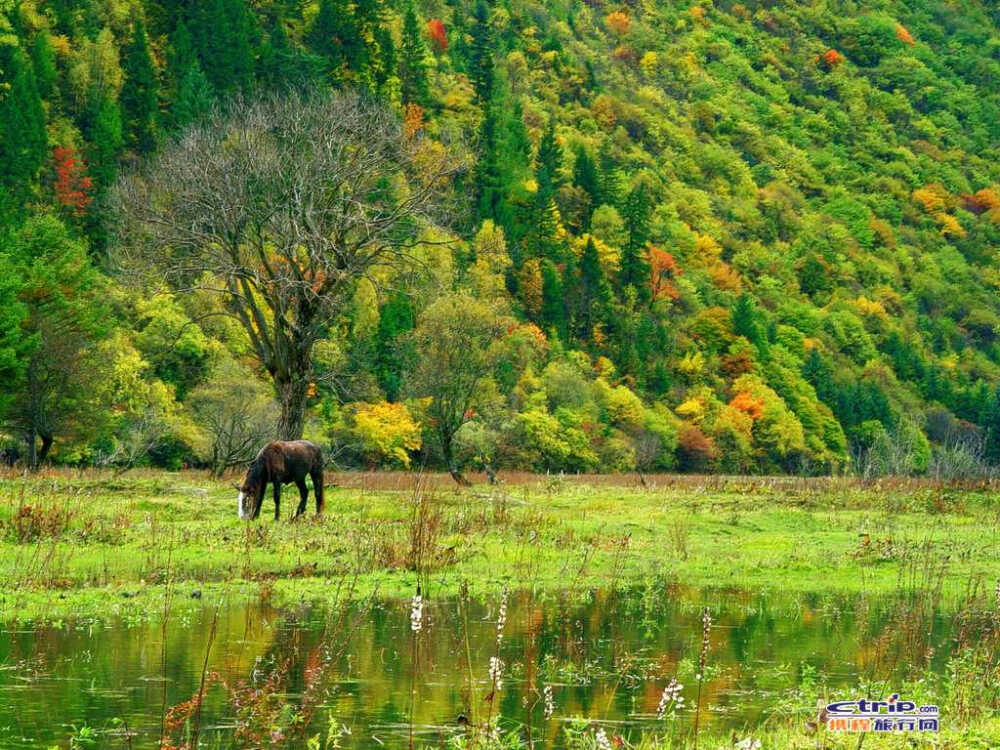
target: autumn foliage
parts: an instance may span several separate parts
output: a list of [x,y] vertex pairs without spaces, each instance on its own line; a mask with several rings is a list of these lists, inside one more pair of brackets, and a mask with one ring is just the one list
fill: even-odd
[[442,21],[436,17],[427,21],[427,36],[436,54],[441,54],[447,51],[448,47],[448,41],[446,29]]
[[898,39],[903,43],[911,46],[915,44],[915,40],[907,29],[902,24],[897,24],[895,28],[895,32]]
[[734,396],[729,405],[738,410],[748,415],[752,419],[756,420],[763,416],[764,406],[763,400],[753,395],[747,391],[740,391]]
[[60,146],[53,149],[52,155],[54,164],[55,178],[53,187],[57,203],[70,210],[74,216],[80,216],[84,214],[93,199],[93,181],[86,173],[87,168],[85,162],[81,159],[73,148]]
[[674,279],[682,273],[673,255],[655,246],[650,246],[648,253],[650,272],[650,287],[653,299],[678,299],[680,295],[673,283]]
[[834,49],[830,49],[822,55],[822,60],[824,64],[828,69],[832,69],[840,65],[845,59],[843,55]]
[[605,25],[610,31],[620,36],[627,34],[631,27],[631,19],[624,11],[614,11],[605,16]]

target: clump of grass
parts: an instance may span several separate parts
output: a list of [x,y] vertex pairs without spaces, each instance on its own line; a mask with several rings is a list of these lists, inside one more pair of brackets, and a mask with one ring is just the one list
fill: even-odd
[[68,509],[59,507],[23,504],[16,509],[9,519],[4,522],[2,526],[5,537],[14,543],[23,544],[48,539],[57,539],[62,537],[70,526],[73,515]]

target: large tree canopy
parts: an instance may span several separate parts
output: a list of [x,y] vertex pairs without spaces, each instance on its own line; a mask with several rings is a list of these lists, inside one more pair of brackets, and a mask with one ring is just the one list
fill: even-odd
[[311,352],[353,293],[356,282],[377,266],[398,261],[420,242],[420,229],[441,220],[439,196],[460,165],[456,155],[416,134],[406,135],[397,117],[384,107],[357,94],[337,93],[308,97],[276,95],[218,112],[188,131],[141,170],[122,181],[115,198],[121,221],[117,256],[124,268],[146,284],[153,280],[175,289],[208,289],[226,297],[226,310],[240,321],[263,368],[271,375],[281,407],[279,434],[288,440],[302,436],[304,410],[312,376]]

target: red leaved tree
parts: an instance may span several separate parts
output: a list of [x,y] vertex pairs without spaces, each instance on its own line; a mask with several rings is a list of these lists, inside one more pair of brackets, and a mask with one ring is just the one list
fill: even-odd
[[59,146],[52,149],[52,154],[54,165],[55,179],[53,187],[57,204],[70,210],[74,216],[82,216],[92,201],[93,181],[86,173],[87,165],[72,147]]
[[427,21],[427,36],[432,45],[433,49],[436,54],[441,54],[448,50],[448,42],[446,29],[442,21],[436,17]]

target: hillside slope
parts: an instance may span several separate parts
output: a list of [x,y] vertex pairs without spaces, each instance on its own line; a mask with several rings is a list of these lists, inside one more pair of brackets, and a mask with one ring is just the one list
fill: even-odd
[[[25,227],[52,211],[99,268],[109,248],[101,202],[122,163],[143,159],[221,98],[282,86],[362,88],[392,104],[414,134],[462,136],[475,164],[453,188],[462,206],[451,227],[427,232],[457,239],[447,257],[435,256],[431,278],[412,269],[384,269],[377,285],[362,284],[317,367],[312,433],[343,443],[348,461],[406,463],[421,444],[432,461],[440,452],[415,371],[412,329],[435,299],[449,289],[469,290],[511,312],[536,339],[529,354],[500,365],[458,436],[464,459],[549,470],[652,469],[771,471],[963,472],[1000,458],[1000,12],[977,0],[917,0],[772,2],[532,2],[380,4],[377,0],[154,2],[23,2],[6,13],[0,55],[5,87],[0,107],[0,172],[10,233],[7,254],[15,266]],[[145,301],[111,283],[116,332],[94,331],[94,338],[127,340],[146,401],[171,417],[152,459],[168,463],[207,454],[192,400],[255,367],[238,332],[210,319],[190,328],[206,302],[182,295]],[[89,435],[69,413],[63,427],[66,460],[84,460],[125,441],[122,419]]]

